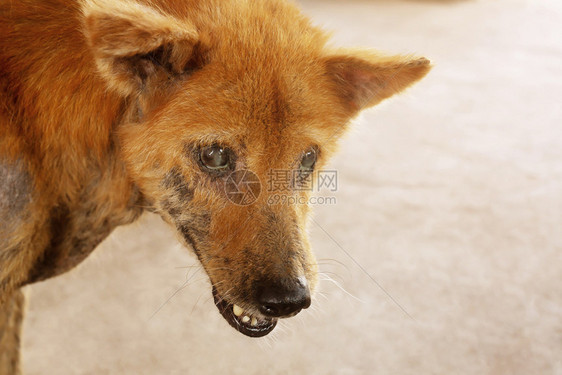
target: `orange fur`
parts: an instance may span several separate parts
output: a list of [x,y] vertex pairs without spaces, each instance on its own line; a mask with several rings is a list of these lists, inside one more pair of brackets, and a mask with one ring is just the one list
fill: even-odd
[[[5,186],[0,185],[0,283],[0,323],[10,313],[10,295],[21,286],[63,273],[80,263],[114,227],[134,221],[146,207],[177,228],[181,240],[196,251],[221,299],[241,306],[249,313],[262,316],[253,298],[255,284],[264,280],[286,284],[298,279],[309,289],[314,290],[316,267],[305,233],[308,206],[271,206],[266,202],[270,192],[264,191],[253,205],[238,206],[225,199],[220,180],[201,167],[196,155],[200,147],[219,144],[236,156],[236,169],[251,169],[263,182],[271,169],[292,169],[308,147],[318,148],[317,170],[323,166],[336,147],[336,141],[356,113],[398,93],[423,77],[431,69],[428,59],[400,56],[390,57],[363,51],[332,51],[326,47],[327,37],[291,4],[281,0],[178,0],[86,0],[75,2],[64,0],[13,0],[0,3],[0,173],[5,174]],[[307,192],[291,191],[293,195],[307,196]]]

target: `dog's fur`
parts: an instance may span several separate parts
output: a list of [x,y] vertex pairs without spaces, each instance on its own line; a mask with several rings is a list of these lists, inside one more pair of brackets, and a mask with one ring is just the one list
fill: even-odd
[[[308,206],[268,205],[265,188],[254,205],[241,206],[226,200],[220,177],[203,169],[196,155],[200,147],[216,144],[228,147],[236,157],[235,170],[250,169],[264,182],[269,170],[295,168],[304,152],[313,145],[320,156],[315,167],[319,170],[333,151],[337,140],[355,114],[402,90],[423,77],[431,69],[428,59],[401,56],[387,57],[371,52],[330,50],[326,47],[327,35],[309,22],[294,6],[282,0],[82,0],[0,0],[0,375],[18,373],[19,334],[23,302],[20,287],[64,273],[79,264],[116,227],[136,220],[145,208],[157,213],[176,228],[182,241],[196,252],[221,300],[238,304],[251,314],[260,315],[255,299],[255,289],[265,282],[287,285],[294,279],[312,291],[316,282],[316,267],[305,233]],[[294,190],[289,194],[307,196],[308,192]]]

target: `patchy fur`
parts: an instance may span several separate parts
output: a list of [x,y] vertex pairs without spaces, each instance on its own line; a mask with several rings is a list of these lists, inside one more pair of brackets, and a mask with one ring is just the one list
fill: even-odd
[[[3,181],[0,185],[0,216],[2,219],[0,222],[0,249],[8,249],[10,244],[9,239],[13,237],[16,228],[28,213],[24,211],[31,200],[31,180],[29,175],[23,167],[21,162],[4,162],[0,161],[0,181]],[[0,252],[0,267],[2,263],[2,258],[10,256],[8,251]]]
[[[316,264],[305,234],[308,206],[268,205],[271,192],[263,190],[254,204],[242,206],[228,200],[223,186],[227,173],[249,169],[263,182],[271,169],[297,169],[306,150],[317,149],[316,170],[323,166],[350,120],[359,112],[410,86],[430,71],[429,61],[423,58],[383,56],[373,52],[333,51],[326,47],[327,34],[312,25],[292,4],[279,0],[242,1],[226,0],[147,1],[107,0],[23,0],[0,3],[0,171],[4,177],[0,191],[1,230],[7,234],[0,244],[0,321],[13,315],[14,293],[21,286],[61,274],[78,265],[117,226],[134,221],[145,208],[158,213],[177,230],[180,240],[195,250],[212,283],[217,305],[231,325],[234,318],[225,310],[236,304],[268,328],[254,334],[265,335],[274,327],[274,319],[293,315],[310,304],[310,293],[316,285]],[[217,172],[201,164],[201,149],[219,144],[229,156],[228,168]],[[295,189],[286,193],[307,198],[309,193]],[[15,345],[14,339],[1,345]],[[10,346],[8,353],[18,353]]]

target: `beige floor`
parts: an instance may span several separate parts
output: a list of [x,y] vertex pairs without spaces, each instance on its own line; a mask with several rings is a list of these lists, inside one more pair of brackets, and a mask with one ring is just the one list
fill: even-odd
[[[337,204],[316,206],[315,220],[343,249],[314,224],[311,229],[312,240],[324,272],[343,287],[324,281],[311,309],[285,322],[272,336],[259,340],[245,338],[229,327],[212,304],[208,283],[200,271],[190,284],[169,298],[184,282],[196,260],[177,244],[172,233],[154,216],[146,216],[142,222],[116,231],[82,267],[68,275],[32,287],[24,349],[26,374],[541,374],[562,374],[562,4],[559,0],[403,1],[341,1],[303,1],[303,8],[318,22],[334,30],[337,44],[374,46],[392,52],[419,52],[435,60],[436,68],[428,78],[408,93],[363,116],[331,165],[340,172]],[[368,272],[374,283],[345,252]]]

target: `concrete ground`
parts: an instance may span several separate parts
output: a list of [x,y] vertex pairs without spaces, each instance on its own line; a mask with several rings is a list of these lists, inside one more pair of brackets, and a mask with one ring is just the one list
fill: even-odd
[[[325,278],[312,308],[285,322],[270,336],[259,340],[243,337],[228,326],[213,305],[208,282],[193,256],[177,243],[173,233],[155,216],[146,215],[140,223],[117,230],[80,268],[64,276],[32,287],[24,338],[24,363],[27,374],[519,374],[562,374],[562,5],[558,0],[432,1],[302,1],[303,8],[317,22],[333,30],[336,44],[372,46],[388,52],[415,52],[433,59],[436,66],[428,78],[407,93],[362,116],[330,166],[338,171],[338,192],[325,194],[336,197],[337,204],[317,205],[310,235]],[[195,276],[185,285],[187,274]]]

